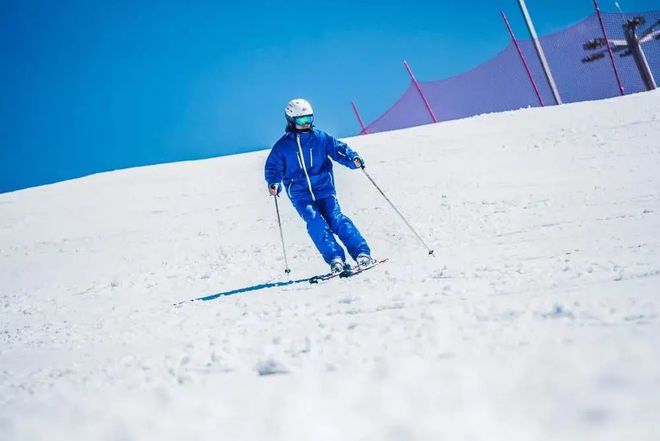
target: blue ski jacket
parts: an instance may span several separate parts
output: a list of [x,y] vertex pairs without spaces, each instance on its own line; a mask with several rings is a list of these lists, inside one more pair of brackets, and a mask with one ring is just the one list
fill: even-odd
[[308,131],[299,132],[287,127],[286,133],[275,143],[266,161],[265,168],[265,178],[269,186],[282,182],[291,201],[295,204],[314,201],[335,195],[334,177],[330,158],[351,169],[357,169],[353,161],[360,156],[345,144],[325,132],[314,127]]

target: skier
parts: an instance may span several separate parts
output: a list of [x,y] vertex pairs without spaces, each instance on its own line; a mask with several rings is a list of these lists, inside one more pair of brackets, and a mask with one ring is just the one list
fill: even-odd
[[293,205],[306,224],[309,235],[333,273],[337,273],[349,268],[345,261],[345,252],[334,237],[335,233],[346,247],[349,254],[361,267],[374,264],[368,244],[350,219],[342,213],[336,195],[332,165],[330,158],[351,169],[358,169],[364,167],[364,160],[344,143],[313,126],[314,116],[311,104],[303,99],[293,99],[286,105],[285,114],[287,124],[285,134],[274,144],[265,164],[265,178],[271,195],[277,197],[282,190],[282,182]]

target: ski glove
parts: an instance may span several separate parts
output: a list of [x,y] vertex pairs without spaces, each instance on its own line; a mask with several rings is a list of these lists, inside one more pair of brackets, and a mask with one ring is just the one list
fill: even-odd
[[277,183],[274,183],[269,185],[269,193],[273,196],[278,196],[281,191],[282,187],[281,185]]
[[353,159],[353,162],[357,168],[363,168],[365,165],[364,160],[361,158],[357,156]]

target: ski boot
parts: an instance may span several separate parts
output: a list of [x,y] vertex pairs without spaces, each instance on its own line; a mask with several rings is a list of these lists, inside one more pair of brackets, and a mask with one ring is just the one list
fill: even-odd
[[339,257],[334,257],[336,258],[333,258],[330,264],[331,271],[334,275],[340,273],[345,270],[345,264],[343,260]]
[[358,264],[358,266],[363,267],[367,267],[372,265],[376,262],[375,261],[371,256],[365,253],[360,253],[355,259]]

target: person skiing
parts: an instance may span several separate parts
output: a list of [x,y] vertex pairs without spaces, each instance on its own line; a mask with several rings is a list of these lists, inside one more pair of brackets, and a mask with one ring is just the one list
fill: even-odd
[[366,241],[350,219],[342,213],[337,199],[331,159],[351,169],[358,169],[364,167],[364,160],[346,144],[314,126],[314,113],[311,104],[304,99],[292,99],[286,106],[285,113],[287,124],[285,133],[273,146],[265,164],[265,178],[271,196],[278,197],[284,187],[295,209],[306,223],[308,233],[323,258],[330,265],[332,273],[337,273],[349,268],[347,264],[344,250],[335,239],[336,234],[346,248],[350,256],[361,266],[367,266],[375,262],[371,256],[371,251]]

